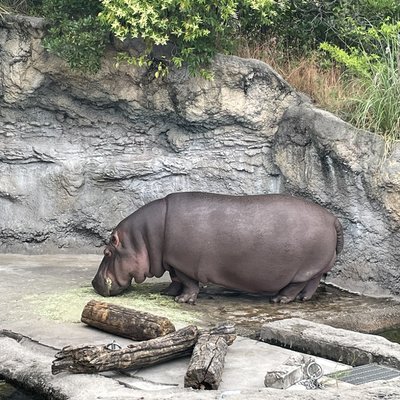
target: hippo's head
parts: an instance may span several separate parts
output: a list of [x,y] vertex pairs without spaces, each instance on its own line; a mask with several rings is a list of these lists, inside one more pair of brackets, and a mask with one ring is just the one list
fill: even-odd
[[104,256],[97,272],[92,282],[92,284],[96,292],[103,296],[111,296],[118,295],[130,286],[133,278],[136,283],[141,283],[146,279],[149,266],[147,252],[144,247],[141,252],[135,247],[130,239],[130,235],[122,229],[117,229],[112,233],[110,242],[106,246],[104,252]]

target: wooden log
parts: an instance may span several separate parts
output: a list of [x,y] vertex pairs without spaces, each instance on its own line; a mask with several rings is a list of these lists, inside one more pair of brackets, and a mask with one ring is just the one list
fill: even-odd
[[146,312],[142,312],[132,309],[100,301],[92,300],[87,303],[82,312],[81,321],[89,325],[105,331],[137,341],[152,339],[169,334],[175,331],[175,327],[168,318],[157,316]]
[[195,389],[213,390],[218,388],[222,378],[223,369],[228,346],[232,344],[236,337],[232,325],[221,325],[208,332],[204,331],[199,334],[198,340],[194,348],[192,355],[184,380],[184,387],[189,387]]
[[94,373],[108,370],[138,368],[146,367],[191,354],[198,337],[198,330],[196,326],[188,326],[175,332],[162,337],[141,342],[130,345],[126,348],[118,350],[111,350],[105,345],[67,346],[55,355],[55,359],[52,364],[52,372],[54,375],[66,371],[73,373]]
[[236,333],[236,329],[234,324],[227,322],[223,322],[218,324],[213,328],[209,330],[200,330],[199,333],[201,334],[205,333],[206,334],[223,336],[229,346],[233,343],[237,336]]

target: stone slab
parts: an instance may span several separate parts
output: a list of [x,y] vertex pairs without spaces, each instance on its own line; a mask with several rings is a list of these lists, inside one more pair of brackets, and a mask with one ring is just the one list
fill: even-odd
[[326,325],[305,320],[298,318],[293,318],[271,322],[263,325],[261,332],[261,340],[285,346],[319,356],[346,363],[353,366],[362,365],[375,362],[392,367],[400,369],[400,344],[392,342],[380,336],[364,334],[347,330],[336,328]]
[[[309,374],[308,368],[311,363],[315,365],[316,361],[314,357],[299,354],[291,357],[278,367],[267,371],[264,381],[265,386],[268,387],[280,389],[286,389],[296,384],[301,381],[310,377]],[[321,368],[321,373],[324,373]]]
[[291,386],[297,383],[303,379],[303,369],[301,366],[289,365],[284,365],[267,372],[264,381],[265,386],[278,389],[286,389]]
[[[41,353],[36,349],[26,348],[24,344],[7,337],[0,337],[0,374],[23,385],[27,388],[33,388],[42,395],[57,400],[61,399],[78,400],[91,400],[95,398],[106,400],[142,399],[151,400],[170,400],[174,399],[197,400],[221,399],[232,400],[241,400],[250,398],[256,400],[319,400],[323,398],[327,400],[378,400],[385,398],[400,398],[400,380],[395,380],[388,382],[374,382],[374,385],[364,385],[345,388],[335,387],[322,391],[301,391],[296,388],[290,391],[271,389],[246,389],[207,391],[198,391],[175,388],[169,388],[165,390],[139,390],[132,384],[118,379],[98,374],[94,375],[82,374],[76,375],[65,373],[55,376],[51,375],[50,366],[52,357]],[[248,376],[245,372],[242,377],[244,381]]]

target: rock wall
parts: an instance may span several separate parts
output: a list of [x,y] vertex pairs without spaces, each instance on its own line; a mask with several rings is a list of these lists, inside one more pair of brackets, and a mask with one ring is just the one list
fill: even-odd
[[8,16],[0,22],[0,249],[4,252],[54,253],[59,252],[98,252],[114,226],[139,206],[174,191],[194,190],[236,194],[252,194],[285,192],[309,198],[331,210],[339,216],[345,229],[345,249],[328,280],[348,289],[376,295],[400,295],[400,277],[398,271],[400,256],[400,145],[386,155],[384,141],[374,134],[358,130],[329,113],[317,109],[288,85],[275,71],[260,61],[218,55],[212,67],[215,77],[212,81],[189,77],[185,70],[174,71],[167,78],[156,80],[144,70],[114,64],[112,48],[99,73],[89,76],[71,72],[61,60],[45,52],[41,45],[43,20]]

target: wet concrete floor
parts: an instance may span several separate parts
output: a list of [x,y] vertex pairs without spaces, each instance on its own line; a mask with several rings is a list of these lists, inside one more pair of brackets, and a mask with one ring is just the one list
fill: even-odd
[[[2,300],[0,304],[0,328],[12,329],[29,325],[29,320],[42,321],[50,320],[68,323],[78,323],[83,306],[92,298],[97,298],[168,316],[180,327],[191,322],[206,326],[225,320],[235,322],[239,335],[257,338],[263,323],[274,320],[293,317],[298,317],[342,328],[368,333],[372,333],[389,330],[400,326],[400,303],[392,299],[366,297],[346,292],[334,287],[322,284],[311,301],[286,304],[272,304],[267,297],[229,290],[211,285],[202,288],[196,305],[178,304],[170,298],[158,294],[170,281],[167,273],[160,279],[151,279],[140,285],[133,285],[129,291],[122,296],[104,299],[97,295],[91,287],[90,283],[101,260],[101,255],[48,255],[32,256],[0,254],[0,272],[2,276]],[[397,334],[395,329],[392,336]]]
[[[167,316],[179,328],[192,323],[205,328],[227,320],[235,323],[240,336],[256,339],[263,323],[279,319],[298,317],[342,328],[369,333],[391,329],[400,325],[400,303],[392,299],[383,298],[379,299],[352,294],[327,285],[321,285],[311,301],[286,304],[271,304],[268,297],[240,292],[210,285],[202,288],[196,305],[178,304],[171,298],[158,293],[169,284],[169,277],[167,273],[160,279],[152,279],[141,285],[133,285],[124,295],[105,299],[96,294],[90,284],[101,260],[101,255],[47,255],[33,256],[0,254],[0,272],[2,279],[0,307],[0,328],[13,331],[33,339],[33,344],[37,342],[42,353],[44,344],[52,358],[56,350],[68,344],[92,344],[109,343],[110,335],[80,323],[80,315],[87,302],[93,298]],[[224,383],[228,389],[237,386],[237,378],[231,371],[243,373],[243,364],[250,356],[250,350],[258,357],[262,348],[270,345],[242,338],[237,340],[228,355]],[[167,369],[175,372],[175,386],[180,385],[189,360],[176,360],[176,365]],[[288,356],[284,352],[289,350],[277,348],[275,358],[271,356],[271,348],[266,348],[269,362],[282,363]],[[140,372],[149,375],[158,385],[160,371],[148,368]],[[265,370],[260,370],[261,378],[251,387],[257,388],[262,387]],[[117,338],[120,345],[124,346],[129,343],[129,339]],[[245,382],[256,374],[249,370]],[[253,361],[250,366],[255,367],[261,363]],[[335,363],[325,368],[338,368]],[[136,379],[148,379],[147,375]]]
[[212,321],[223,318],[230,321],[235,322],[241,335],[258,339],[258,334],[263,323],[284,318],[297,317],[330,325],[335,327],[367,333],[375,333],[389,330],[388,335],[392,339],[396,340],[397,329],[400,324],[400,303],[392,299],[384,298],[373,298],[347,292],[333,286],[321,284],[313,298],[307,302],[295,302],[288,304],[271,304],[266,297],[232,291],[217,287],[206,287],[199,297],[198,303],[207,310],[207,316]]

